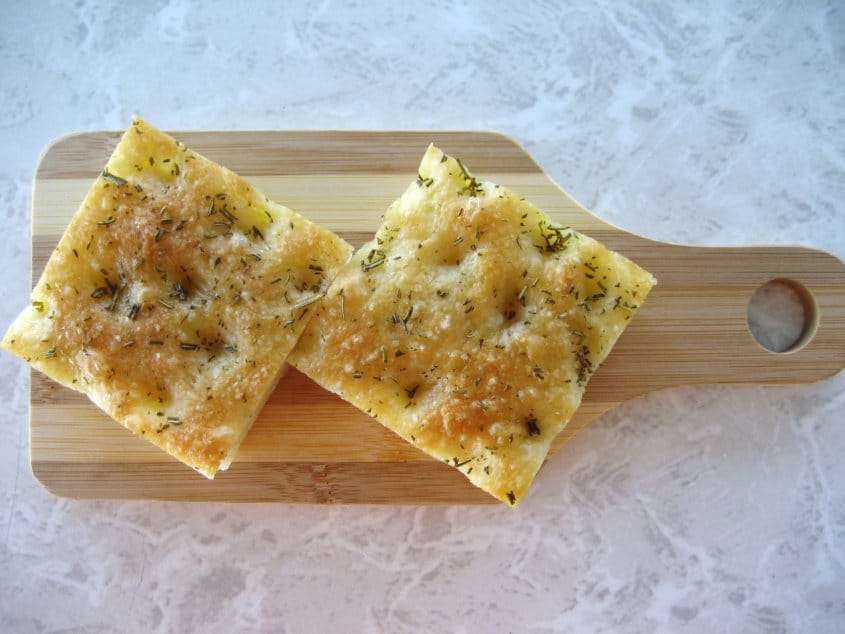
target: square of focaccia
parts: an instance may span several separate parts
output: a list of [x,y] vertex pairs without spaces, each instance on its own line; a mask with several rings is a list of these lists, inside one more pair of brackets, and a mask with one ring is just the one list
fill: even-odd
[[417,179],[387,210],[374,240],[362,247],[337,276],[290,358],[292,364],[329,390],[335,392],[426,453],[460,470],[477,486],[510,505],[518,504],[548,453],[552,441],[578,408],[588,379],[608,353],[655,282],[652,275],[583,234],[554,223],[543,212],[508,189],[473,177],[461,162],[430,146],[422,160]]
[[240,177],[136,118],[123,136],[101,175],[96,179],[59,242],[31,295],[31,301],[3,337],[2,345],[60,384],[84,393],[114,419],[208,477],[229,466],[241,442],[284,369],[286,359],[336,271],[350,258],[352,248],[339,237],[265,197]]

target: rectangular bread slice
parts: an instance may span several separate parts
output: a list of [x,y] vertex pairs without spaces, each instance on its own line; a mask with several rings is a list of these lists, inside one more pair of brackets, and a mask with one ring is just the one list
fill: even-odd
[[81,392],[120,423],[210,478],[228,465],[285,366],[286,359],[335,273],[348,261],[352,248],[336,235],[270,200],[234,173],[200,155],[136,117],[123,136],[101,175],[96,179],[51,256],[32,293],[31,302],[7,331],[1,345],[63,385]]
[[576,230],[556,225],[544,213],[508,189],[473,177],[462,163],[432,146],[423,157],[416,180],[388,209],[374,239],[359,250],[337,276],[290,358],[292,364],[329,390],[335,392],[426,453],[462,471],[474,484],[512,506],[522,498],[549,451],[553,438],[563,429],[578,407],[590,375],[601,364],[655,282],[651,274]]

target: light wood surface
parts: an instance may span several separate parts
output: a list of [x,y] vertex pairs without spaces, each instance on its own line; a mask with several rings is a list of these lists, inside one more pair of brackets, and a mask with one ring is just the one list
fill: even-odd
[[[244,176],[272,198],[329,227],[357,246],[370,239],[383,211],[416,175],[416,165],[430,141],[463,160],[474,172],[518,191],[557,219],[601,241],[641,264],[658,278],[658,284],[606,361],[590,381],[582,406],[553,446],[557,449],[598,415],[637,395],[674,386],[707,383],[799,383],[824,379],[845,367],[845,264],[830,254],[801,247],[698,248],[657,242],[625,232],[595,217],[564,193],[516,143],[499,133],[449,131],[205,131],[174,134],[188,146]],[[121,427],[81,396],[33,372],[31,392],[31,461],[34,474],[46,488],[62,496],[99,498],[336,503],[485,503],[494,501],[453,469],[432,460],[354,408],[292,369],[278,386],[253,427],[231,468],[210,482]],[[62,137],[43,152],[33,187],[33,280],[37,279],[66,225],[119,138],[118,132],[93,132]],[[792,280],[806,288],[815,304],[814,333],[801,348],[782,354],[765,351],[753,340],[746,322],[747,301],[759,286],[772,279]]]

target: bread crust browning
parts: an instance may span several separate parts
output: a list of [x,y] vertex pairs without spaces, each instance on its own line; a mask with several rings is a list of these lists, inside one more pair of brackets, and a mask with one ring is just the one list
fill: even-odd
[[431,456],[459,469],[476,485],[512,506],[522,498],[550,449],[550,444],[578,408],[586,384],[655,282],[650,274],[581,233],[554,224],[543,212],[504,187],[475,178],[462,163],[431,146],[423,157],[416,180],[387,211],[373,241],[361,248],[336,278],[291,356],[291,363],[328,389],[334,391]]
[[6,333],[2,345],[60,383],[84,393],[117,421],[208,477],[227,466],[283,370],[285,360],[334,273],[347,260],[352,249],[336,235],[266,198],[240,177],[191,150],[136,117],[72,219],[32,293],[32,301]]

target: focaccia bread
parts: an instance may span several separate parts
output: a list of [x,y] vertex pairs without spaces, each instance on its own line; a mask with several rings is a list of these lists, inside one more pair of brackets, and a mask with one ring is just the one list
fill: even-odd
[[564,428],[580,403],[587,381],[606,356],[655,282],[651,274],[583,234],[554,223],[544,213],[509,190],[473,177],[461,163],[432,146],[423,157],[416,181],[388,209],[373,241],[362,247],[337,276],[289,359],[295,367],[375,418],[418,448],[460,470],[476,485],[510,505],[519,503],[547,454],[554,437]]
[[337,270],[348,261],[352,248],[337,236],[267,198],[242,179],[136,117],[64,232],[32,294],[31,303],[10,327],[1,344],[62,385],[82,392],[120,423],[210,478],[228,465],[285,366],[285,360]]

